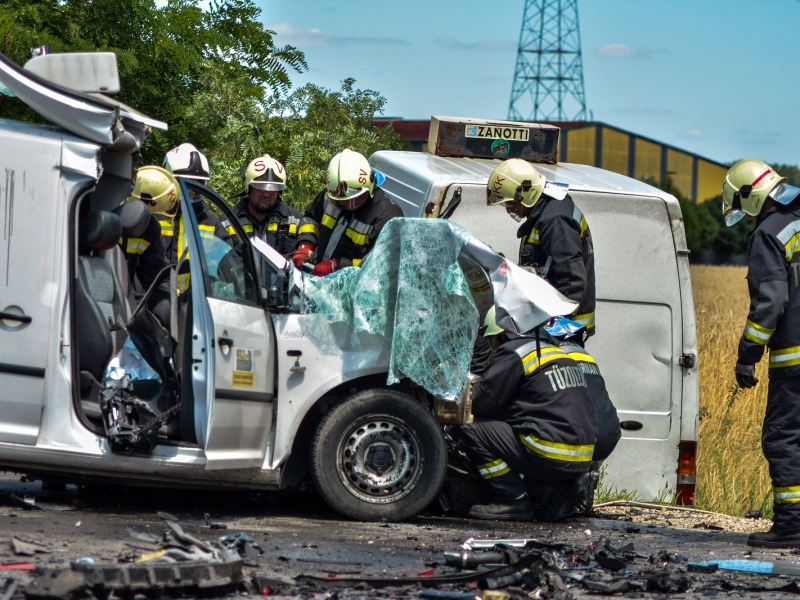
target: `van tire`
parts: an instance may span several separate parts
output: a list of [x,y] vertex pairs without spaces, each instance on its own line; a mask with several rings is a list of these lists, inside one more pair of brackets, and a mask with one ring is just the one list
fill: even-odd
[[425,509],[438,494],[444,481],[447,465],[447,451],[442,429],[432,414],[421,403],[404,393],[395,390],[378,388],[356,392],[332,408],[321,421],[314,438],[311,451],[312,473],[318,492],[334,510],[353,519],[367,521],[399,521],[413,516]]

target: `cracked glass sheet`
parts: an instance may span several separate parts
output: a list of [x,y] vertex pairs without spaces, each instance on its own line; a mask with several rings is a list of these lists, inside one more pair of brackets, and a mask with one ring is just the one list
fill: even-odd
[[[498,323],[513,331],[527,331],[558,314],[568,314],[576,307],[541,279],[509,263],[459,225],[445,220],[394,218],[385,225],[373,249],[359,268],[346,268],[325,277],[303,276],[304,312],[330,322],[346,323],[352,327],[353,346],[358,348],[358,336],[365,333],[380,336],[390,344],[389,385],[408,378],[438,398],[459,402],[468,386],[468,371],[479,323],[493,302],[498,306]],[[476,271],[476,266],[484,271],[483,277]]]

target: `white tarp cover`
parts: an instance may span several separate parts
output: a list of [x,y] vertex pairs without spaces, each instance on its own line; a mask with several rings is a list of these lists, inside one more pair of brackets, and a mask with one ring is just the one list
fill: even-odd
[[[408,378],[438,398],[459,401],[468,385],[468,369],[480,321],[494,296],[498,323],[510,331],[527,332],[554,316],[568,314],[577,307],[540,278],[507,261],[459,225],[440,219],[394,218],[385,225],[373,249],[359,267],[344,268],[326,277],[302,276],[304,312],[332,322],[347,322],[352,328],[354,346],[360,333],[375,334],[385,339],[391,348],[388,385]],[[480,265],[486,272],[484,283],[465,275],[459,263]]]

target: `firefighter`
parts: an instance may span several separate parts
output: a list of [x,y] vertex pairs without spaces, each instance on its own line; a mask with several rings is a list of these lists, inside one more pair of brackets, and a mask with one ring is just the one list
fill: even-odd
[[[209,179],[209,164],[207,158],[190,143],[184,143],[167,152],[163,162],[163,167],[177,178],[191,179],[207,186]],[[207,238],[216,237],[227,241],[231,238],[228,229],[229,223],[220,219],[213,211],[209,210],[200,193],[192,190],[189,194],[192,207],[195,213],[201,237]],[[180,202],[178,208],[174,217],[164,217],[160,221],[166,256],[171,264],[176,264],[186,251],[183,233],[184,220],[180,212]]]
[[559,521],[571,514],[579,493],[579,480],[591,468],[597,436],[596,420],[583,370],[546,333],[535,330],[531,336],[516,336],[497,326],[493,307],[486,316],[483,335],[492,339],[496,349],[482,378],[473,382],[471,392],[474,422],[454,428],[452,434],[479,473],[490,492],[488,503],[473,505],[468,514],[474,518],[506,520],[537,520]]
[[531,164],[521,159],[509,159],[500,164],[490,175],[487,186],[487,201],[489,205],[504,204],[506,211],[517,220],[526,219],[516,232],[520,241],[519,266],[531,266],[565,297],[578,302],[578,308],[569,318],[585,326],[590,337],[595,331],[595,279],[593,245],[590,231],[585,217],[569,196],[566,187],[548,184],[542,174]]
[[238,195],[246,197],[239,202],[233,210],[249,237],[258,237],[289,259],[294,252],[302,214],[295,208],[283,202],[281,196],[286,186],[287,177],[283,164],[266,154],[252,160],[247,166],[244,177],[244,190]]
[[[150,288],[157,276],[169,263],[165,255],[162,233],[158,217],[171,218],[177,210],[179,203],[179,186],[174,177],[163,168],[153,165],[140,167],[137,171],[133,190],[127,202],[116,209],[125,226],[119,243],[125,253],[132,285],[136,295],[140,297]],[[169,322],[169,280],[165,279],[151,295],[148,306],[163,323]],[[149,213],[143,214],[136,203],[142,203],[149,208]]]
[[766,411],[762,431],[762,449],[768,464],[773,487],[774,517],[770,531],[750,534],[747,544],[759,547],[800,547],[800,386],[800,251],[800,189],[790,185],[768,165],[759,160],[745,159],[734,164],[728,171],[722,184],[722,209],[727,225],[731,226],[747,215],[757,221],[750,237],[747,280],[750,299],[749,313],[739,343],[734,375],[740,388],[750,388],[756,386],[755,366],[763,357],[765,348],[769,347],[769,376]]
[[293,256],[294,264],[300,269],[307,261],[314,265],[312,274],[324,276],[344,267],[358,266],[372,248],[384,224],[392,218],[402,216],[402,212],[379,187],[383,180],[383,175],[372,169],[364,155],[346,148],[334,156],[329,163],[325,178],[326,186],[306,209],[301,225],[297,249]]

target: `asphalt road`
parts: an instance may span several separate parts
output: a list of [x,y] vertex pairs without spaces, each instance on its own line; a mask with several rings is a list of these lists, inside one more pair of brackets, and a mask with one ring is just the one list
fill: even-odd
[[[172,547],[177,554],[197,552],[190,540],[218,549],[220,539],[238,540],[242,565],[239,574],[231,577],[217,564],[216,571],[173,574],[172,593],[216,597],[268,596],[282,598],[469,598],[487,594],[481,588],[503,589],[510,598],[600,598],[617,596],[663,598],[679,593],[684,598],[705,597],[781,598],[800,593],[792,578],[723,571],[704,573],[690,570],[688,563],[741,558],[750,569],[760,560],[800,570],[800,556],[789,551],[752,551],[745,545],[746,535],[725,530],[648,525],[612,509],[603,509],[598,517],[574,520],[561,524],[490,522],[446,516],[436,507],[412,521],[401,523],[364,523],[345,520],[328,510],[314,494],[255,494],[244,492],[180,492],[149,488],[79,488],[70,484],[65,490],[45,491],[39,482],[20,482],[18,475],[8,474],[0,479],[0,600],[60,597],[88,592],[86,586],[54,579],[74,575],[73,562],[82,561],[81,569],[98,572],[109,565],[117,578],[103,590],[117,586],[111,597],[134,597],[135,585],[117,583],[142,564],[134,561]],[[535,539],[534,547],[507,551],[506,558],[515,565],[504,572],[480,573],[447,565],[446,552],[459,552],[461,544],[467,539]],[[155,596],[154,585],[140,598]],[[446,578],[461,577],[464,581],[453,583]]]

